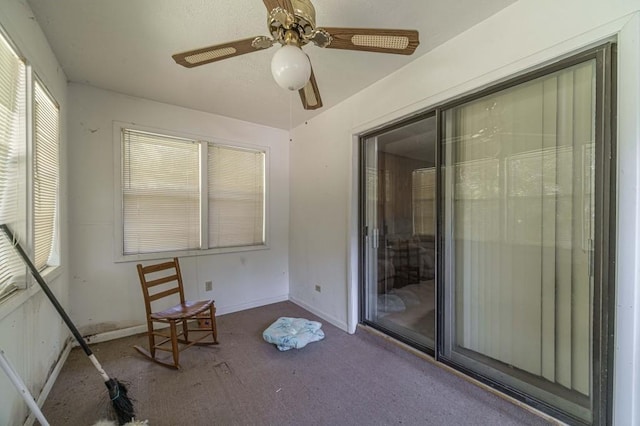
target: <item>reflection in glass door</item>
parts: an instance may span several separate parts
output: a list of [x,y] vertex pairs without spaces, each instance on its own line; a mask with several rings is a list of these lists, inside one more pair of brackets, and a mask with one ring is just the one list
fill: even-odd
[[365,322],[421,347],[433,349],[435,337],[436,213],[436,118],[431,115],[381,131],[364,139],[362,149],[362,216],[364,232],[363,257],[365,265],[364,318]]

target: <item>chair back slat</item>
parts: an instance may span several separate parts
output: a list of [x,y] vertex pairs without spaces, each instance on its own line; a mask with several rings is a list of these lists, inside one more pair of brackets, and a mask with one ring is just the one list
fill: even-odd
[[151,265],[143,267],[141,266],[143,274],[147,274],[161,271],[163,270],[175,268],[175,259],[172,261],[170,261],[159,264]]
[[176,273],[173,275],[164,277],[152,280],[146,281],[145,282],[145,283],[147,287],[151,287],[167,283],[174,281],[179,282],[179,278]]
[[175,287],[170,289],[162,291],[152,295],[149,295],[149,301],[151,302],[172,295],[172,294],[179,293],[180,291],[179,287]]

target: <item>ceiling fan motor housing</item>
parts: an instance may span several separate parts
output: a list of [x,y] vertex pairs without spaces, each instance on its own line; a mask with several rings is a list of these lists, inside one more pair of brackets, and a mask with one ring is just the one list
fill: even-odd
[[277,18],[283,15],[279,14],[270,13],[268,17],[268,24],[269,30],[275,40],[284,45],[288,44],[285,36],[288,30],[292,30],[296,32],[298,36],[298,45],[302,46],[307,44],[316,24],[316,13],[314,8],[309,0],[290,0],[292,6],[294,11],[293,23],[282,22]]

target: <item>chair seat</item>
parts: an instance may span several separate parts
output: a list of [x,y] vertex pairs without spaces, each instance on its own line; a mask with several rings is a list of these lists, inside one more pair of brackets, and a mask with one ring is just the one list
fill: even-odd
[[153,320],[176,320],[197,315],[209,309],[209,307],[215,302],[212,300],[208,300],[206,301],[188,301],[159,312],[155,312],[150,315]]

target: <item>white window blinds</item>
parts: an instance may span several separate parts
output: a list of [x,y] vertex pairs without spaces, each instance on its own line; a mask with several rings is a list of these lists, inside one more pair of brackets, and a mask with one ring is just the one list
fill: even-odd
[[[25,176],[24,156],[26,111],[25,107],[26,69],[25,65],[0,34],[0,223],[5,223],[11,226],[17,224],[24,215],[24,205],[21,209],[21,193],[24,188]],[[24,271],[20,258],[15,253],[6,236],[0,234],[0,299],[16,289],[15,277]]]
[[58,201],[59,139],[59,110],[56,104],[36,80],[34,91],[34,141],[35,155],[33,180],[34,224],[34,237],[35,265],[40,271],[50,265],[58,265],[57,218]]
[[263,151],[247,150],[224,146],[209,144],[208,155],[209,248],[256,245],[264,243],[264,197],[265,155]]
[[262,151],[182,138],[122,128],[122,180],[123,256],[129,255],[263,245],[265,241],[265,199],[266,153]]
[[194,249],[200,248],[200,190],[199,145],[194,141],[127,129],[123,129],[122,162],[123,224],[123,254],[135,254]]

